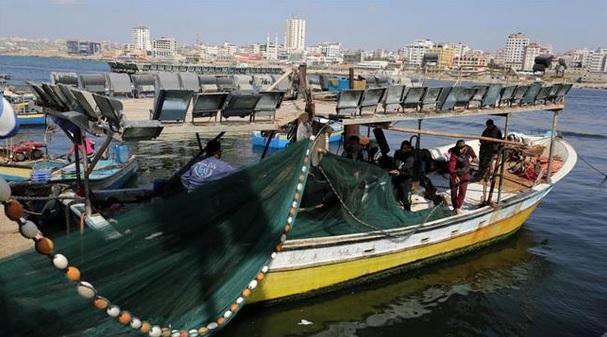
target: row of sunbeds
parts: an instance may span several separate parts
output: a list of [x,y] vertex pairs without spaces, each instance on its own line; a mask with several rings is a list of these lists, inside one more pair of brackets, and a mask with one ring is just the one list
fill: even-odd
[[571,88],[572,84],[556,84],[544,86],[537,82],[529,85],[517,85],[507,86],[501,84],[481,85],[466,87],[459,86],[453,87],[407,87],[403,85],[395,85],[382,88],[371,88],[364,90],[345,90],[338,93],[336,109],[337,115],[351,115],[374,114],[382,107],[385,114],[403,112],[446,112],[461,108],[465,109],[474,108],[493,108],[545,104],[554,104],[562,102],[565,96]]

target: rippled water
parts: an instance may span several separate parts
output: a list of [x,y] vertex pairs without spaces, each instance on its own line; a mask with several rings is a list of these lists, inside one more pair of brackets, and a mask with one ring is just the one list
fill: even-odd
[[[306,300],[267,307],[254,307],[246,309],[222,331],[221,336],[491,336],[600,336],[607,331],[607,187],[600,182],[604,179],[580,160],[574,170],[558,184],[517,234],[502,243],[471,254],[412,272],[402,273]],[[607,171],[607,91],[579,90],[573,89],[567,98],[566,108],[559,121],[562,134],[576,149],[580,155],[602,170]],[[194,138],[185,138],[132,144],[130,148],[140,154],[141,181],[145,182],[156,176],[167,176],[184,162],[198,149]],[[257,161],[262,150],[252,148],[247,136],[231,136],[224,141],[226,159],[239,165]],[[542,135],[551,126],[550,113],[521,114],[512,118],[511,130]],[[473,133],[482,132],[484,118],[468,118],[452,121],[424,121],[424,128]],[[428,147],[451,141],[425,137],[421,145]],[[393,147],[403,139],[402,134],[389,133],[389,141]],[[40,137],[40,129],[27,129],[20,137]],[[62,151],[67,145],[60,138],[53,143],[53,150]],[[309,325],[298,325],[303,319],[313,323]],[[7,72],[2,67],[4,61],[0,56],[0,72]],[[495,117],[497,125],[503,123],[501,118]]]

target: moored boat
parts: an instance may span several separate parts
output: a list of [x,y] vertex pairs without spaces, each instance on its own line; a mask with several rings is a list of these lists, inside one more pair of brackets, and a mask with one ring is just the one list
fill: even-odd
[[[90,300],[86,303],[74,295],[48,291],[49,287],[64,287],[65,279],[46,274],[46,259],[28,254],[0,265],[0,284],[7,295],[6,309],[15,306],[18,320],[20,313],[38,312],[44,306],[44,313],[68,312],[74,315],[54,315],[59,320],[69,318],[74,324],[55,324],[51,330],[58,335],[80,334],[85,331],[97,336],[119,334],[117,321],[155,337],[163,335],[203,335],[217,331],[236,315],[246,302],[271,301],[312,294],[395,269],[413,267],[464,252],[504,238],[518,229],[557,182],[571,171],[577,159],[575,150],[563,140],[555,137],[558,112],[564,108],[563,98],[569,89],[562,86],[523,85],[504,88],[500,85],[443,88],[413,87],[406,91],[403,85],[340,92],[336,103],[313,104],[301,78],[305,107],[293,105],[277,115],[276,120],[291,123],[307,112],[342,124],[347,135],[357,134],[359,125],[396,131],[395,122],[407,120],[418,122],[418,129],[404,131],[419,136],[431,132],[421,129],[422,120],[433,118],[457,118],[467,116],[505,116],[506,128],[511,114],[541,110],[554,111],[551,137],[525,137],[522,143],[495,138],[491,140],[524,156],[529,147],[538,147],[532,161],[514,159],[500,160],[499,188],[488,193],[496,202],[487,202],[487,195],[480,184],[471,182],[463,211],[417,196],[415,210],[401,209],[394,196],[390,177],[384,168],[352,155],[350,160],[329,152],[325,139],[326,125],[319,125],[320,134],[300,141],[256,164],[204,185],[194,191],[163,195],[113,218],[93,211],[87,189],[90,180],[84,175],[84,200],[70,206],[70,210],[79,212],[81,222],[97,230],[83,232],[77,241],[61,236],[55,241],[61,256],[53,255],[53,242],[41,235],[34,223],[25,234],[36,238],[36,250],[53,258],[51,262],[76,284],[79,295]],[[185,117],[191,97],[177,91],[182,108],[161,109],[163,99],[159,95],[151,119],[169,132],[219,132],[218,139],[226,131],[246,131],[277,130],[285,126],[283,122],[259,124],[254,122],[187,123]],[[109,137],[125,137],[129,125],[122,114],[122,103],[116,99],[93,96],[104,114],[99,116],[81,111],[68,111],[67,104],[48,105],[52,116],[77,126],[80,134],[101,128]],[[229,116],[233,114],[250,115],[257,105],[250,95],[233,94],[216,112]],[[334,195],[332,204],[309,207],[303,205],[317,182],[322,192]],[[517,170],[505,169],[507,163],[533,167],[535,175],[521,176]],[[439,163],[447,147],[430,150],[433,160]],[[97,313],[91,306],[105,310],[112,319],[97,321]],[[390,152],[375,135],[383,154]],[[432,173],[436,183],[442,179],[440,173]],[[82,279],[78,267],[83,268],[86,279]],[[488,140],[470,135],[461,138]],[[55,101],[63,103],[64,99],[58,94]],[[490,180],[497,181],[497,168]],[[436,184],[443,194],[450,191]],[[15,201],[7,201],[14,208],[19,208]],[[350,143],[349,151],[358,145]]]
[[[552,189],[552,185],[566,176],[573,168],[577,160],[577,155],[573,147],[560,138],[555,144],[555,155],[563,160],[563,165],[551,178],[551,183],[542,183],[526,188],[516,185],[507,187],[502,204],[498,207],[489,205],[480,207],[482,186],[478,183],[470,184],[464,214],[447,217],[415,226],[396,227],[385,230],[362,230],[358,233],[304,238],[299,239],[291,235],[270,265],[270,269],[260,289],[252,295],[251,302],[272,301],[309,294],[316,291],[326,290],[363,277],[397,268],[415,267],[471,250],[504,238],[518,230],[537,207],[541,201]],[[528,137],[532,144],[546,146],[550,139],[543,137]],[[445,153],[448,147],[434,149],[434,153]]]

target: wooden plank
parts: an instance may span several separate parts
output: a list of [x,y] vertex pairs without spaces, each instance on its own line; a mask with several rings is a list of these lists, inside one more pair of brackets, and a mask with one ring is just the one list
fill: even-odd
[[479,136],[475,135],[458,133],[452,133],[436,131],[428,130],[422,130],[414,128],[409,128],[391,127],[387,130],[410,133],[419,134],[430,135],[434,136],[450,138],[467,139],[472,139],[488,141],[498,143],[509,145],[518,146],[527,146],[522,143],[505,140],[488,137]]

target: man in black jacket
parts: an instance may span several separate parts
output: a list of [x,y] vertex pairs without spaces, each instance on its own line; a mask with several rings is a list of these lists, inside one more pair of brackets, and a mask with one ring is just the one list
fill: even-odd
[[[480,140],[479,163],[479,170],[476,176],[476,179],[481,180],[487,180],[491,163],[498,151],[500,147],[499,143],[486,140]],[[504,139],[500,130],[494,123],[493,119],[488,119],[486,122],[486,127],[482,134],[482,137],[492,138],[499,139]]]

